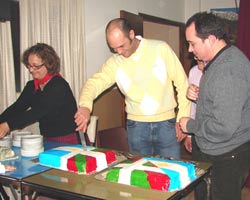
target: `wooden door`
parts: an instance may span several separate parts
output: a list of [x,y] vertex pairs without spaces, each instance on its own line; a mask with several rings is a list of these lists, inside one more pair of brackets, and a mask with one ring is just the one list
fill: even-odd
[[121,18],[125,18],[130,24],[134,30],[135,31],[135,35],[139,35],[143,36],[143,18],[140,16],[123,10],[120,11],[120,16]]
[[99,120],[98,121],[98,131],[112,128],[117,127],[125,127],[125,106],[124,97],[119,90],[119,89],[114,86],[102,93],[94,102],[93,111],[92,115],[98,116]]
[[191,63],[190,57],[188,52],[187,45],[185,38],[185,24],[183,23],[173,21],[141,13],[138,14],[143,17],[143,21],[144,27],[143,26],[144,36],[145,38],[149,38],[163,40],[167,42],[175,52],[183,66],[184,69],[187,75],[188,75]]

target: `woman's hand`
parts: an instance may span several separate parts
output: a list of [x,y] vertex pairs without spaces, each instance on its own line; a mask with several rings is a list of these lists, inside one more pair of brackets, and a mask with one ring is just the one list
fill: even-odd
[[16,167],[9,165],[4,165],[6,173],[8,171],[12,171],[16,170]]
[[2,122],[4,123],[0,123],[0,138],[6,137],[5,136],[10,130],[9,126],[7,122]]

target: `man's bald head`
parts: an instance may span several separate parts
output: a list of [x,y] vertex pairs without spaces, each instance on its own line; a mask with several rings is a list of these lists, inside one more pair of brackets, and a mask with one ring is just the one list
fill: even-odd
[[105,33],[106,31],[106,35],[113,31],[113,30],[118,29],[122,32],[123,32],[124,35],[129,38],[129,34],[132,28],[131,27],[131,26],[127,20],[123,18],[117,18],[112,20],[107,24],[106,28]]
[[112,20],[107,24],[106,29],[106,40],[109,47],[112,53],[116,53],[125,57],[128,57],[135,52],[139,44],[139,40],[136,39],[134,31],[131,27],[127,20],[122,18],[117,18]]

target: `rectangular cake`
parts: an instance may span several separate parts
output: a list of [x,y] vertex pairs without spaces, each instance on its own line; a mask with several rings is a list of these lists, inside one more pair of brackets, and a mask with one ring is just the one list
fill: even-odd
[[195,165],[192,163],[174,160],[169,160],[158,158],[142,157],[137,157],[125,161],[121,163],[106,171],[104,180],[129,185],[157,190],[166,191],[170,191],[179,190],[185,188],[192,180],[196,179]]
[[108,167],[116,162],[116,157],[115,152],[111,150],[91,147],[88,147],[88,150],[86,151],[83,150],[81,145],[70,145],[68,146],[63,146],[51,149],[43,152],[39,154],[38,158],[40,164],[50,167],[59,169],[76,173],[81,174],[91,174],[95,172],[98,172]]

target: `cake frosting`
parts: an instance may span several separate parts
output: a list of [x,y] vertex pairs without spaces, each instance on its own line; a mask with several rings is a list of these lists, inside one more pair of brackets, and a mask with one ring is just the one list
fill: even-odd
[[63,146],[51,149],[43,152],[38,155],[40,165],[45,165],[50,167],[55,168],[80,174],[89,174],[100,171],[107,168],[110,165],[116,163],[116,157],[115,152],[111,150],[91,147],[88,147],[88,150],[86,151],[83,150],[81,145],[71,145],[67,146]]
[[187,186],[190,182],[196,178],[195,169],[195,165],[192,163],[174,160],[169,160],[158,158],[152,158],[146,157],[140,158],[136,157],[125,161],[115,166],[107,171],[106,174],[105,180],[112,182],[115,182],[123,184],[136,186],[146,188],[164,191],[172,191],[182,189]]

